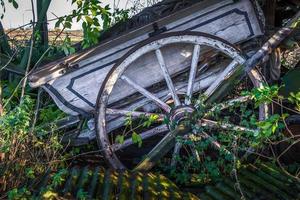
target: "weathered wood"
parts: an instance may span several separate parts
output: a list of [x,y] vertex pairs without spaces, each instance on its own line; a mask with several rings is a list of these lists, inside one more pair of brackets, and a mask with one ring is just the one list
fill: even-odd
[[237,66],[241,64],[235,60],[233,60],[224,70],[221,74],[216,80],[204,93],[206,97],[210,97],[215,91],[223,82],[224,81],[237,69]]
[[172,80],[170,76],[170,74],[167,67],[166,66],[164,58],[160,49],[158,49],[155,51],[161,70],[166,82],[172,97],[175,103],[175,106],[177,106],[181,105],[179,98],[176,93]]
[[161,158],[166,154],[168,153],[170,149],[174,146],[176,135],[180,133],[178,132],[181,130],[173,130],[166,135],[144,158],[137,166],[134,170],[139,171],[146,171],[152,168],[160,158]]
[[111,109],[107,108],[106,110],[106,114],[111,115],[115,115],[119,116],[119,115],[123,116],[126,115],[124,116],[135,117],[149,117],[153,115],[154,115],[158,116],[158,120],[162,120],[166,116],[162,114],[150,113],[146,112],[132,111],[116,109]]
[[244,65],[245,71],[248,72],[263,61],[263,58],[270,54],[281,42],[300,26],[300,11],[299,11],[288,24],[277,32],[260,48],[250,59],[248,59]]
[[189,77],[187,89],[185,104],[188,105],[191,103],[192,94],[193,92],[193,88],[195,80],[197,69],[200,53],[200,45],[195,45],[194,48],[192,59],[191,67]]
[[171,165],[171,166],[175,167],[173,166],[176,166],[177,161],[178,157],[180,154],[179,154],[182,147],[182,143],[180,142],[176,142],[173,152],[172,156]]
[[[35,87],[48,83],[43,86],[63,111],[72,115],[87,113],[93,110],[96,100],[96,95],[104,79],[108,72],[117,60],[132,48],[136,44],[149,37],[148,33],[153,31],[151,25],[149,25],[104,43],[92,49],[87,50],[50,64],[44,69],[38,71],[30,76],[30,86]],[[250,1],[244,0],[235,3],[231,0],[220,1],[216,0],[213,1],[205,0],[194,6],[162,19],[157,22],[160,27],[166,27],[168,32],[180,31],[185,30],[200,31],[219,36],[233,43],[236,43],[247,40],[262,34],[254,8]],[[165,51],[162,50],[167,66],[171,66],[174,71],[169,74],[171,75],[179,69],[185,61],[187,65],[189,59],[184,60],[184,55],[174,61],[173,58],[166,58]],[[135,71],[136,77],[143,77],[143,72]],[[189,54],[193,51],[193,47],[187,50],[185,55]],[[151,74],[147,77],[156,78],[155,74]],[[169,49],[169,55],[175,54],[175,48],[172,53]],[[153,63],[147,63],[148,67],[153,66]],[[149,55],[150,60],[155,60],[150,58],[154,55]],[[140,68],[146,67],[144,63]],[[156,81],[150,80],[153,84]],[[125,98],[120,95],[120,99]],[[152,69],[152,72],[157,71]]]
[[[136,60],[146,60],[145,58],[152,53],[156,53],[160,64],[158,67],[158,72],[160,72],[163,80],[169,80],[170,84],[165,87],[169,94],[169,98],[174,98],[174,94],[177,96],[176,86],[173,86],[172,81],[169,75],[169,71],[164,69],[168,65],[165,65],[160,51],[156,49],[161,49],[175,43],[184,44],[192,44],[189,52],[193,52],[195,49],[195,45],[208,46],[219,52],[220,51],[228,57],[230,62],[209,87],[206,93],[208,97],[212,96],[217,88],[223,84],[224,80],[230,79],[232,74],[236,71],[242,71],[241,68],[245,60],[233,46],[215,37],[199,33],[181,33],[166,34],[156,39],[149,40],[144,44],[133,49],[131,53],[125,56],[121,62],[114,69],[106,79],[98,98],[98,105],[96,118],[97,138],[102,147],[106,147],[103,152],[105,157],[114,168],[123,168],[125,167],[112,147],[114,146],[113,141],[109,142],[108,135],[111,130],[110,122],[107,117],[105,112],[107,106],[111,103],[110,98],[115,98],[114,94],[119,94],[123,92],[122,90],[127,90],[122,88],[123,85],[118,84],[119,78],[125,80],[127,76],[134,76],[134,73],[137,68],[134,66],[141,66],[136,64]],[[171,131],[153,148],[137,166],[135,170],[148,170],[175,145],[175,138],[178,133],[175,130],[175,133]],[[182,113],[188,114],[194,112],[193,108],[189,106],[179,106],[180,104],[172,108],[172,112],[166,110],[168,118],[171,121],[169,129],[173,130],[173,124],[180,122],[185,117]],[[164,102],[169,99],[164,99],[156,97],[141,86],[140,82],[144,82],[143,78],[138,84],[132,81],[132,78],[125,81],[128,83],[145,96],[146,96],[152,101],[153,97],[159,99],[154,102]],[[220,124],[221,128],[228,130],[246,131],[247,129],[243,127],[226,124]],[[218,127],[219,123],[209,120],[201,119],[200,126]],[[254,79],[252,80],[254,85],[258,85],[263,80],[258,78],[258,80]],[[184,77],[188,79],[185,85],[186,88],[191,83],[188,77]],[[121,120],[118,125],[114,124],[113,128],[123,124]],[[175,54],[171,57],[176,58],[178,54]],[[151,131],[151,137],[156,134]],[[113,119],[111,121],[115,122],[119,120]],[[192,150],[192,153],[199,154],[193,150]],[[118,93],[114,90],[116,86]],[[130,67],[135,70],[130,71]],[[186,94],[186,89],[182,94]],[[125,141],[129,144],[130,140]],[[135,81],[138,79],[138,75],[135,79]],[[131,108],[135,110],[136,106]],[[220,146],[219,142],[215,144]],[[188,72],[184,74],[188,76]],[[173,95],[170,91],[174,91]]]
[[[235,105],[235,104],[240,103],[246,102],[250,100],[252,98],[249,96],[240,96],[242,97],[238,97],[222,103],[220,104],[218,104],[210,109],[208,113],[212,113],[219,110],[223,110]],[[205,116],[203,117],[209,117],[207,116],[209,115]]]
[[259,132],[259,130],[252,129],[240,126],[227,123],[224,123],[210,120],[206,119],[202,119],[199,121],[199,125],[204,127],[217,128],[221,128],[227,130],[239,131],[252,133],[254,134],[258,134]]
[[[152,129],[151,129],[139,134],[141,136],[142,140],[145,140],[151,137],[156,136],[165,132],[169,130],[168,129],[167,125],[161,125],[156,127]],[[131,138],[130,139],[126,139],[122,144],[114,144],[113,143],[112,148],[114,151],[118,151],[126,148],[133,144],[134,144]]]
[[[199,92],[201,90],[208,87],[212,83],[213,83],[220,73],[221,68],[222,64],[213,69],[208,71],[208,72],[203,73],[201,77],[196,78],[194,86],[193,93]],[[78,136],[79,139],[86,139],[85,142],[82,140],[76,141],[74,141],[75,146],[78,146],[80,144],[87,144],[89,142],[95,139],[96,135],[95,132],[94,123],[95,125],[94,119],[93,119],[88,122],[89,128],[89,130],[83,130]],[[149,103],[148,99],[144,98],[136,101],[134,101],[128,106],[123,107],[124,109],[131,110],[135,108],[148,107]],[[122,118],[118,117],[120,118],[115,118],[108,121],[108,127],[109,131],[115,130],[116,129],[123,125],[125,118]],[[185,94],[186,89],[187,87],[187,83],[185,82],[177,82],[175,85],[176,90],[178,93]],[[161,99],[167,100],[171,97],[168,94],[168,90],[164,90],[166,91],[161,91],[157,93],[154,95]],[[155,107],[151,107],[151,109],[147,111],[150,112],[157,108]],[[127,139],[124,143],[125,147],[127,143]],[[133,141],[129,140],[128,141],[132,142]]]
[[138,91],[146,97],[153,101],[154,102],[163,109],[167,112],[169,112],[171,109],[168,105],[143,88],[143,87],[139,85],[127,77],[123,75],[122,77],[121,75],[121,79],[127,82],[127,83]]

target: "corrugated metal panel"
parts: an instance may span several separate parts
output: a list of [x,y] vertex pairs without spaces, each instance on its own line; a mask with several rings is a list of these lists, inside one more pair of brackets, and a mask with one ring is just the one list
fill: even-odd
[[[46,173],[42,180],[33,192],[34,196],[40,199],[45,195],[45,191],[51,191],[54,199],[139,199],[143,200],[152,199],[185,199],[218,200],[233,200],[231,199],[241,200],[240,192],[236,189],[237,185],[235,179],[228,177],[217,183],[212,185],[208,185],[204,187],[197,186],[192,188],[186,188],[182,190],[187,192],[183,192],[172,182],[162,175],[150,173],[130,173],[126,171],[118,172],[105,169],[101,167],[84,167],[82,168],[74,167],[63,174],[61,183],[53,187],[53,181],[55,173]],[[253,200],[300,200],[300,182],[286,175],[277,167],[271,164],[262,164],[257,168],[251,165],[246,168],[242,169],[238,172],[238,179],[243,193],[246,199]],[[192,191],[194,195],[190,193]]]
[[[285,174],[277,167],[273,165],[269,164],[262,164],[257,168],[253,166],[248,166],[247,168],[243,169],[238,172],[238,180],[239,180],[241,189],[246,199],[255,200],[300,200],[300,182]],[[235,179],[227,178],[222,181],[214,185],[205,187],[205,191],[197,194],[201,200],[216,200],[237,199],[241,199],[240,192],[236,189],[237,185]]]
[[175,184],[162,175],[157,175],[150,173],[129,173],[126,171],[122,171],[118,172],[105,169],[101,167],[86,167],[82,168],[74,167],[67,171],[63,174],[61,183],[53,187],[53,181],[55,173],[48,173],[43,177],[41,182],[34,191],[35,197],[39,199],[51,196],[55,199],[111,199],[178,199],[198,199],[197,197],[189,193],[182,193]]

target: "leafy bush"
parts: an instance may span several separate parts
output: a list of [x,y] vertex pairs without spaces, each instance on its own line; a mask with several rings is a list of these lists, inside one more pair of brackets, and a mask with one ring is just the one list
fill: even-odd
[[33,182],[37,180],[39,175],[50,168],[55,168],[64,162],[54,162],[57,160],[63,160],[64,159],[61,153],[63,152],[63,147],[60,142],[58,133],[50,132],[47,134],[41,134],[42,129],[33,127],[32,122],[34,118],[34,101],[28,96],[25,97],[21,104],[5,114],[0,120],[0,153],[1,157],[0,172],[0,190],[1,192],[10,190],[8,197],[17,198],[20,196],[29,194],[26,188],[21,189],[21,186],[29,181]]

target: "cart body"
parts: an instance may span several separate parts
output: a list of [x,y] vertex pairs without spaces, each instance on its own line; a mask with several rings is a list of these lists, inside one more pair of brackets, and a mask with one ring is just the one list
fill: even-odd
[[[41,87],[47,91],[61,110],[70,115],[80,115],[90,117],[94,109],[99,89],[108,73],[118,60],[137,44],[150,37],[156,36],[163,32],[192,31],[208,33],[219,37],[231,43],[236,44],[248,41],[259,36],[263,35],[263,16],[260,15],[254,2],[247,0],[241,0],[237,2],[230,0],[205,0],[194,5],[163,18],[155,22],[125,33],[118,37],[104,41],[97,46],[80,52],[48,64],[32,74],[29,79],[29,83],[31,87]],[[144,74],[142,68],[149,66],[157,65],[157,61],[153,61],[149,55],[149,58],[140,62],[143,67],[137,66],[134,71],[128,72],[132,78],[136,78],[145,79],[144,87],[158,82],[164,78],[156,74],[154,69],[153,74]],[[182,66],[186,66],[190,64],[186,61],[188,56],[192,49],[186,49],[186,51],[181,53],[181,57],[172,57],[172,52],[176,53],[176,47],[172,47],[166,56],[166,63],[172,65],[172,69],[171,74],[175,74],[181,70]],[[115,94],[114,103],[123,99],[132,94],[132,91],[124,86],[120,86],[119,90]],[[206,83],[209,84],[214,81],[214,76]]]

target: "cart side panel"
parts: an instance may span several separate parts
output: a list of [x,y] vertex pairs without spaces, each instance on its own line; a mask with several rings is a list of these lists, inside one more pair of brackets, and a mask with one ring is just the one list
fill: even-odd
[[[114,64],[127,52],[138,43],[149,38],[149,25],[145,29],[137,30],[143,34],[137,35],[137,33],[130,33],[126,41],[122,36],[119,44],[114,47],[101,52],[98,47],[89,51],[93,56],[80,60],[79,58],[74,61],[78,69],[70,73],[68,73],[45,84],[44,86],[54,99],[60,108],[65,112],[72,115],[77,114],[88,115],[94,108],[99,89],[105,77]],[[158,21],[159,27],[164,27],[168,30],[165,32],[184,31],[196,31],[203,32],[218,36],[232,43],[238,43],[262,35],[262,31],[254,9],[250,1],[246,0],[242,0],[235,4],[230,0],[225,0],[202,9],[195,10],[193,7],[193,12],[189,13],[185,9],[185,13],[180,12],[178,15],[182,15],[182,17],[172,16],[178,20],[172,21],[169,18]],[[181,66],[190,64],[183,58],[174,58],[174,64],[172,66],[174,73],[179,70]],[[148,65],[157,65],[157,60],[153,59],[146,62],[154,62]],[[147,78],[147,81],[151,81],[152,76]],[[125,96],[120,97],[116,96],[115,99],[123,98]],[[118,43],[118,39],[112,43]],[[131,39],[132,35],[137,37]],[[155,83],[157,80],[153,80]],[[96,53],[92,51],[97,51]]]

